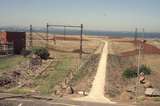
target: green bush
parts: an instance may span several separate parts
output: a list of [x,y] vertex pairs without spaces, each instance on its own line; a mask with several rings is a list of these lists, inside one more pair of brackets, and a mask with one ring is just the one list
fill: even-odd
[[[133,78],[137,77],[137,67],[133,67],[135,68],[132,67],[130,68],[128,68],[125,70],[124,71],[122,74],[123,77],[126,78]],[[151,69],[145,65],[141,65],[140,68],[139,73],[143,72],[145,76],[146,75],[150,75],[151,73]]]
[[141,65],[140,70],[140,74],[142,72],[146,75],[150,75],[151,73],[151,69],[145,65]]
[[35,47],[37,48],[33,48],[32,51],[33,53],[41,57],[41,59],[45,59],[44,60],[48,59],[50,54],[49,53],[47,49],[42,47]]
[[137,77],[137,75],[136,68],[127,68],[122,74],[123,77],[126,78],[133,78]]

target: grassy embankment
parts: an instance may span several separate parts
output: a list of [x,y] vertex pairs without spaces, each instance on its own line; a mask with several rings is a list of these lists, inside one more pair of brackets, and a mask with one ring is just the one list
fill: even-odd
[[0,58],[0,72],[2,72],[2,71],[10,69],[14,67],[20,63],[28,59],[26,58],[25,58],[22,56],[11,56],[7,57],[4,57]]

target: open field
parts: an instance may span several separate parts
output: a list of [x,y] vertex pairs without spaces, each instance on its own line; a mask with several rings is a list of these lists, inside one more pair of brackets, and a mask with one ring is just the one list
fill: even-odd
[[[133,93],[127,93],[126,91],[130,89],[134,90],[134,88],[136,84],[136,79],[134,78],[130,79],[126,79],[122,77],[122,74],[124,70],[130,67],[134,67],[137,66],[137,58],[138,52],[136,49],[137,47],[133,41],[132,40],[134,39],[125,38],[121,38],[123,39],[110,39],[109,54],[108,63],[110,63],[107,68],[108,70],[106,82],[107,82],[106,87],[106,95],[109,95],[110,98],[116,101],[127,102],[134,102],[135,100],[135,94]],[[146,76],[146,80],[150,82],[154,88],[156,88],[160,89],[160,82],[159,78],[160,74],[159,70],[160,68],[159,64],[160,62],[160,55],[159,53],[160,49],[158,48],[160,44],[160,42],[158,42],[154,40],[149,40],[149,38],[144,46],[144,49],[143,49],[140,61],[142,61],[140,63],[145,65],[151,68],[152,72],[151,71],[151,75]],[[148,100],[144,95],[144,89],[141,85],[139,88],[139,95],[137,95],[141,98],[142,97],[145,99],[142,101],[146,101]],[[154,98],[149,98],[149,100],[154,101]]]

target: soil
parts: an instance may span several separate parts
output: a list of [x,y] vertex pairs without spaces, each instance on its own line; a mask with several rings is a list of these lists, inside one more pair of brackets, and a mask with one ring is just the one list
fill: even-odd
[[[126,39],[110,39],[109,53],[108,60],[108,64],[107,69],[109,70],[108,75],[108,76],[106,79],[106,96],[111,98],[113,101],[128,102],[134,102],[135,100],[135,93],[126,93],[126,90],[130,88],[134,88],[136,84],[136,79],[126,79],[122,77],[122,74],[125,69],[130,67],[134,67],[137,66],[137,52],[135,44],[140,43],[140,41],[136,42],[136,43],[130,39],[128,38],[124,38]],[[160,89],[160,80],[158,80],[160,75],[159,68],[160,70],[159,62],[160,64],[160,50],[158,47],[158,43],[155,44],[157,45],[153,45],[153,41],[152,39],[152,43],[147,43],[151,41],[150,40],[149,38],[145,45],[144,46],[144,50],[145,51],[141,52],[141,56],[140,63],[143,64],[144,64],[151,68],[152,72],[151,71],[151,75],[145,76],[148,81],[152,84],[154,88],[156,88]],[[139,96],[144,96],[144,91],[143,87],[140,87]],[[154,102],[153,98],[152,100],[151,98],[150,102]],[[147,101],[143,102],[146,103],[147,103]]]
[[[59,37],[57,36],[58,41],[57,39],[56,45],[52,40],[49,40],[48,44],[51,60],[55,61],[52,63],[55,64],[56,64],[61,61],[63,62],[63,60],[67,58],[70,59],[69,68],[68,70],[75,75],[78,73],[77,69],[82,70],[84,74],[76,81],[75,82],[74,89],[79,89],[83,88],[83,89],[87,90],[90,88],[93,77],[95,74],[97,65],[94,65],[98,63],[100,54],[94,54],[94,53],[99,47],[101,43],[96,38],[94,39],[89,39],[86,37],[84,37],[83,46],[82,58],[80,58],[79,49],[80,48],[79,44],[80,44],[79,40],[79,36],[71,37],[73,36],[66,36],[64,41],[64,38],[60,36]],[[20,66],[22,68],[17,68],[22,71],[20,71],[20,77],[16,80],[17,84],[14,85],[14,87],[18,87],[17,86],[23,89],[23,87],[24,87],[30,90],[34,91],[33,94],[37,93],[38,95],[39,93],[40,92],[35,92],[34,88],[34,81],[32,81],[33,78],[34,80],[34,75],[36,75],[36,76],[41,73],[41,72],[33,70],[31,71],[25,71],[29,68],[26,68],[28,65],[25,61],[23,65],[19,64],[18,67]],[[36,46],[46,47],[46,42],[45,38],[46,34],[44,33],[33,33],[33,44],[34,48]],[[67,74],[64,78],[59,81],[59,84],[64,82],[64,80],[68,79],[70,73],[65,73]],[[29,48],[29,43],[28,45],[29,38],[29,34],[26,35],[28,35],[26,40],[27,44],[27,48]],[[48,63],[44,64],[46,62],[42,62],[43,66],[42,68],[46,66],[47,64]],[[85,61],[85,65],[79,69],[79,68]],[[42,75],[43,75],[49,72],[47,72],[43,71]],[[79,83],[85,86],[80,86],[78,85]],[[53,38],[51,34],[49,38]],[[86,79],[89,81],[84,81],[84,79]],[[42,66],[36,66],[40,68]],[[74,78],[78,76],[73,76]],[[31,80],[30,80],[27,79],[31,78]],[[9,87],[12,89],[12,86]],[[85,66],[85,70],[83,70],[84,68]],[[47,69],[45,70],[49,70],[51,69]],[[53,86],[52,91],[54,88]],[[11,72],[13,71],[8,71]],[[20,81],[21,83],[18,82]],[[18,85],[20,84],[21,86]],[[2,90],[3,92],[3,87]]]
[[[160,49],[153,45],[146,43],[142,43],[142,42],[138,40],[136,41],[122,41],[120,42],[125,42],[132,43],[136,46],[141,44],[142,46],[142,50],[141,50],[143,54],[160,54]],[[132,56],[137,55],[139,50],[136,49],[131,51],[121,53],[122,56]]]

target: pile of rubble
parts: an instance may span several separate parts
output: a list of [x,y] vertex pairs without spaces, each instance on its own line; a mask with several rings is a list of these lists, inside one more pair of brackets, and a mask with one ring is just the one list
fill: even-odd
[[146,80],[144,74],[145,73],[140,73],[140,78],[139,79],[141,84],[144,86],[145,90],[144,94],[147,96],[153,96],[151,97],[156,96],[160,96],[160,90],[157,89],[152,86],[151,82]]
[[160,95],[160,90],[153,87],[151,82],[147,80],[146,79],[144,75],[144,73],[140,73],[139,80],[139,84],[137,90],[135,85],[133,86],[129,85],[131,86],[126,87],[125,92],[122,93],[120,97],[121,100],[124,101],[132,100],[136,94],[137,91],[138,95],[143,95],[151,97],[159,97]]
[[69,82],[73,77],[73,72],[71,71],[64,80],[60,83],[58,84],[60,85],[55,86],[54,91],[54,95],[61,97],[67,94],[74,94],[75,92],[75,91]]
[[12,87],[11,85],[22,87],[22,86],[29,85],[31,85],[27,83],[33,81],[30,81],[30,77],[32,76],[36,77],[38,75],[44,70],[46,65],[50,64],[52,62],[49,60],[45,60],[42,65],[42,60],[39,56],[35,55],[32,55],[30,59],[21,63],[12,69],[9,70],[4,72],[0,77],[0,87]]

